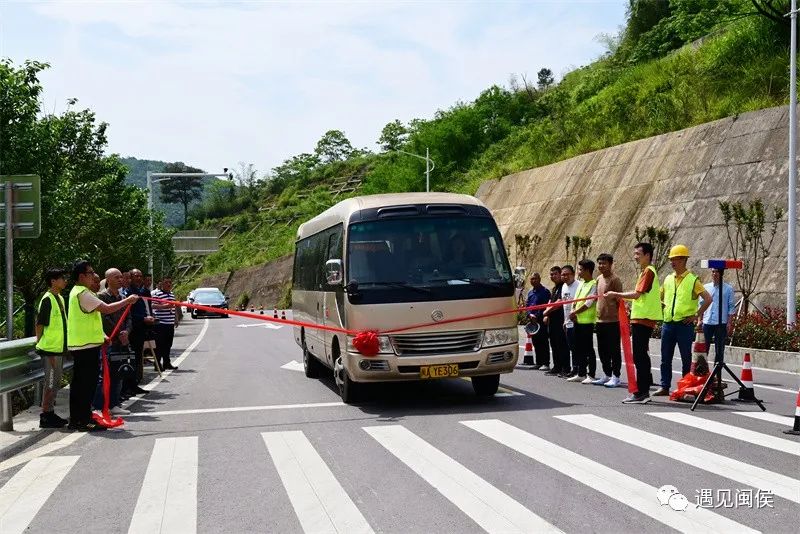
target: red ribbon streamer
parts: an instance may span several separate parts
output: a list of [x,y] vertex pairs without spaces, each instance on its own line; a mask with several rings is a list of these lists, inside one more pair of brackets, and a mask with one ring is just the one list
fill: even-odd
[[628,391],[632,394],[638,391],[636,379],[636,372],[633,359],[631,335],[629,322],[626,308],[623,299],[618,299],[618,317],[620,325],[620,334],[625,362],[628,386]]
[[104,399],[102,415],[98,416],[93,413],[93,419],[99,424],[108,428],[112,428],[120,426],[124,424],[123,418],[111,418],[110,411],[110,373],[108,361],[107,349],[117,335],[121,327],[130,311],[132,305],[128,305],[121,316],[112,332],[108,337],[108,341],[103,343],[101,349],[103,372],[103,393]]
[[482,318],[543,309],[590,300],[596,300],[598,295],[570,300],[549,303],[466,316],[435,322],[422,323],[388,330],[378,330],[358,331],[288,319],[281,319],[254,313],[213,307],[183,302],[147,297],[142,297],[143,299],[174,306],[181,306],[216,313],[221,313],[272,322],[339,333],[354,336],[353,345],[364,356],[373,356],[378,353],[379,347],[378,335],[383,334],[395,333],[437,325],[448,324]]

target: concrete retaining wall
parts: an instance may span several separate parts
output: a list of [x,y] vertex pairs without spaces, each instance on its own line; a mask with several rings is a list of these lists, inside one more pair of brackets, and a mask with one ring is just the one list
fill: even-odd
[[[609,148],[483,183],[476,194],[493,212],[507,244],[513,248],[515,234],[539,234],[543,239],[538,251],[526,267],[545,272],[553,265],[566,262],[564,239],[566,235],[589,235],[593,239],[589,257],[593,259],[601,252],[611,252],[617,259],[617,269],[628,289],[633,285],[635,269],[631,256],[635,226],[669,226],[677,228],[674,242],[687,244],[693,253],[689,267],[696,267],[702,258],[729,256],[729,247],[718,205],[719,200],[748,200],[759,196],[768,205],[779,204],[786,212],[788,181],[788,107],[777,107],[749,113]],[[784,304],[785,298],[787,225],[785,215],[775,239],[772,258],[767,260],[756,301],[763,303]]]

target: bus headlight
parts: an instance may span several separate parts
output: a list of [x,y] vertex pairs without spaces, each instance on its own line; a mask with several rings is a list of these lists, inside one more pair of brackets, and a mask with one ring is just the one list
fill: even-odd
[[[394,352],[392,344],[389,337],[390,336],[380,335],[378,336],[379,346],[379,353],[388,353],[393,354]],[[354,347],[353,342],[354,336],[347,336],[347,352],[358,352],[358,350]]]
[[486,330],[484,336],[483,343],[483,347],[489,347],[517,343],[518,339],[518,332],[516,327],[511,328]]

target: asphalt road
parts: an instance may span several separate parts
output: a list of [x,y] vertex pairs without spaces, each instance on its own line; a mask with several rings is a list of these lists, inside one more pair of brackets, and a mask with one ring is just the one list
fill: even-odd
[[[782,434],[793,414],[798,375],[755,370],[756,392],[776,421],[749,417],[738,413],[761,414],[753,404],[730,402],[689,412],[689,406],[660,399],[646,405],[622,405],[625,390],[570,383],[523,369],[502,377],[501,396],[478,400],[465,379],[370,386],[365,403],[353,406],[341,404],[332,378],[307,379],[302,372],[300,349],[293,343],[290,327],[270,328],[259,322],[234,318],[187,321],[178,330],[174,349],[180,368],[153,384],[151,392],[133,404],[124,428],[97,434],[54,433],[28,450],[0,462],[0,532],[333,532],[451,533],[489,532],[689,532],[796,532],[800,519],[800,438]],[[657,489],[670,484],[690,502],[684,511],[678,495],[661,505]],[[701,495],[712,500],[698,508],[694,504]]]

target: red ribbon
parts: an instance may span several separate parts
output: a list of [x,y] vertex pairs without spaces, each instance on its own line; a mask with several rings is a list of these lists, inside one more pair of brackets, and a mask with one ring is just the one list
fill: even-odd
[[636,380],[636,373],[632,351],[632,345],[629,321],[626,308],[622,299],[618,299],[618,317],[620,325],[620,334],[625,362],[628,386],[628,391],[632,394],[638,391]]
[[103,343],[101,349],[103,373],[103,394],[104,398],[102,414],[103,415],[99,416],[93,413],[93,419],[99,424],[108,428],[112,428],[120,426],[124,424],[123,418],[111,418],[110,411],[110,371],[108,361],[107,349],[117,335],[120,329],[131,309],[131,305],[128,305],[121,316],[112,332],[108,337],[108,341]]
[[181,306],[216,313],[221,313],[271,322],[344,334],[354,336],[353,345],[360,353],[366,356],[373,356],[378,353],[379,347],[378,335],[382,334],[397,333],[437,325],[449,324],[482,318],[542,309],[598,299],[597,295],[582,298],[510,309],[466,316],[435,322],[422,323],[393,329],[383,330],[358,331],[288,319],[281,319],[254,313],[200,305],[196,304],[149,297],[142,297],[143,299],[174,306]]

